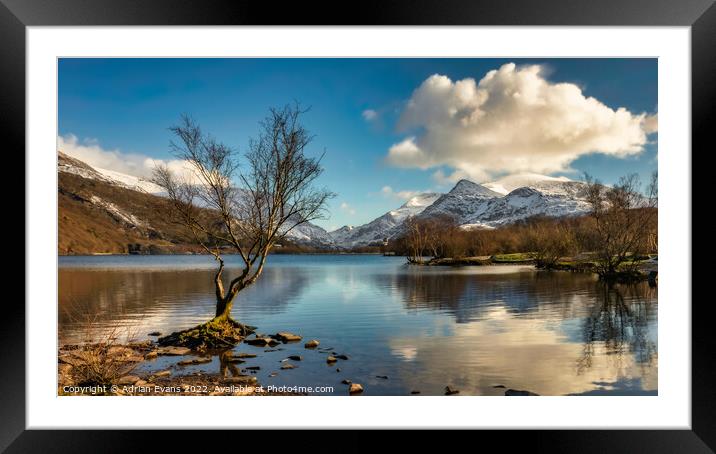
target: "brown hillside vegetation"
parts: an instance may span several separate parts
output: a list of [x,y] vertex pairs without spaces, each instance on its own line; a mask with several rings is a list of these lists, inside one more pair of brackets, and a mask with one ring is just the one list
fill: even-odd
[[59,255],[79,255],[101,253],[179,253],[199,250],[196,246],[191,245],[176,226],[164,219],[162,215],[162,206],[167,202],[160,197],[124,188],[101,181],[85,178],[60,171],[58,175],[58,225],[59,229],[58,250]]

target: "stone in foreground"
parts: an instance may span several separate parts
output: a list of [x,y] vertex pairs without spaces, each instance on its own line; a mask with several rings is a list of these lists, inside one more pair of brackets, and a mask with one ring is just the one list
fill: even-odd
[[141,380],[141,378],[137,376],[132,375],[128,375],[120,378],[116,381],[116,385],[124,386],[125,385],[133,385]]
[[252,385],[257,383],[257,379],[255,376],[243,375],[238,376],[228,377],[223,380],[227,383],[246,385]]
[[335,363],[338,360],[333,356],[328,356],[326,360],[329,364]]
[[456,389],[449,387],[451,386],[446,386],[445,389],[445,395],[451,395],[458,394],[460,391]]
[[318,347],[320,344],[319,340],[313,339],[305,343],[304,346],[307,349],[312,349]]
[[284,342],[296,342],[301,340],[302,336],[287,332],[278,332],[275,336],[275,337]]
[[539,396],[539,394],[530,391],[524,390],[507,389],[505,392],[505,396]]
[[357,383],[352,383],[350,386],[349,390],[349,394],[353,395],[355,394],[359,394],[363,392],[363,386]]
[[186,355],[191,353],[191,349],[186,347],[170,346],[162,347],[157,350],[157,355],[176,356],[181,356]]
[[262,347],[267,346],[274,346],[279,344],[276,340],[269,337],[254,337],[256,338],[246,339],[244,342],[250,345]]

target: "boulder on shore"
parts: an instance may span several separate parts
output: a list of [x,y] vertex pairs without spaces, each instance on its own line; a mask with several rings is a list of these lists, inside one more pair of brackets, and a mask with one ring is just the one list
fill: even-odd
[[255,376],[245,375],[238,375],[240,376],[227,377],[223,379],[224,382],[233,384],[248,385],[252,385],[257,383],[257,379]]
[[174,356],[181,356],[186,355],[191,353],[191,349],[186,347],[172,346],[167,346],[165,347],[160,347],[157,351],[157,355]]
[[129,385],[133,385],[141,380],[141,378],[137,376],[132,375],[128,375],[126,376],[120,377],[116,382],[115,384],[120,386]]

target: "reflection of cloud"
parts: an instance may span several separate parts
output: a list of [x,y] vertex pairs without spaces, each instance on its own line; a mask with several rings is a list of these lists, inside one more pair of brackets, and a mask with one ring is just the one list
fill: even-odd
[[[576,373],[575,359],[581,356],[583,347],[581,343],[566,342],[555,321],[547,317],[533,318],[515,316],[505,308],[500,309],[492,308],[489,318],[476,322],[454,325],[448,337],[403,337],[390,339],[391,351],[402,351],[406,345],[414,346],[416,354],[412,359],[418,365],[401,371],[401,378],[411,387],[422,389],[438,389],[449,384],[457,386],[465,394],[480,394],[498,384],[519,389],[527,389],[543,395],[557,395],[588,392],[595,389],[597,382],[614,383],[641,376],[643,388],[653,390],[657,388],[657,367],[645,367],[629,355],[617,358],[605,350],[603,345],[598,346],[591,367],[580,374]],[[416,369],[431,372],[423,374],[415,373]]]
[[391,352],[398,357],[404,350],[413,352],[410,368],[398,365],[401,377],[408,385],[429,392],[439,392],[446,384],[462,388],[465,394],[498,393],[503,392],[492,387],[498,384],[548,395],[589,392],[596,389],[606,393],[611,385],[616,393],[635,393],[637,384],[647,390],[657,390],[657,349],[655,336],[656,294],[644,284],[626,289],[607,289],[590,276],[567,273],[518,273],[497,275],[500,266],[487,270],[436,270],[422,268],[390,276],[374,276],[380,286],[397,297],[407,309],[436,311],[453,315],[457,324],[441,317],[431,333],[404,335],[390,339]]
[[417,348],[410,346],[403,347],[391,347],[391,353],[395,356],[399,357],[406,361],[411,361],[415,359],[417,355]]

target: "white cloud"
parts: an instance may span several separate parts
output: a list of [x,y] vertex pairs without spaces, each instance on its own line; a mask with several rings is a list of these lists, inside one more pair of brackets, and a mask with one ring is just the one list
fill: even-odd
[[352,206],[345,202],[342,202],[340,205],[341,210],[345,211],[346,212],[350,215],[355,215],[356,213],[356,211]]
[[362,112],[362,117],[367,121],[371,121],[377,118],[378,116],[378,112],[372,109],[367,109]]
[[571,163],[581,156],[591,153],[599,153],[616,157],[624,157],[640,153],[647,142],[647,135],[657,131],[657,118],[644,113],[634,114],[621,107],[614,110],[592,97],[586,97],[577,85],[570,83],[551,83],[544,78],[544,67],[537,65],[520,67],[510,63],[489,72],[478,82],[471,78],[454,81],[443,75],[434,75],[425,80],[413,93],[399,118],[399,131],[418,131],[390,147],[387,157],[387,163],[400,167],[425,169],[446,167],[453,173],[446,176],[441,168],[432,175],[437,182],[467,178],[482,181],[497,174],[522,172],[551,173],[568,170]]
[[402,200],[407,200],[421,193],[421,191],[417,191],[407,190],[396,191],[390,186],[385,185],[381,189],[381,194],[386,197],[390,198],[394,198]]
[[81,141],[73,134],[57,137],[57,150],[82,161],[93,167],[122,173],[145,179],[151,179],[153,170],[158,165],[164,164],[171,170],[189,181],[198,182],[188,162],[183,160],[165,160],[155,159],[143,154],[125,153],[117,149],[111,150],[102,148],[96,139],[85,139]]

